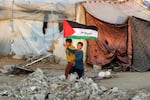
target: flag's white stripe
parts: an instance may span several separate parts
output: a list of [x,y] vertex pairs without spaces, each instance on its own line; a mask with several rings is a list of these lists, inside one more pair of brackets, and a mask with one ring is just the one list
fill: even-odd
[[96,30],[88,29],[77,28],[73,28],[75,31],[75,33],[71,35],[74,36],[87,36],[94,37],[98,37],[98,32]]

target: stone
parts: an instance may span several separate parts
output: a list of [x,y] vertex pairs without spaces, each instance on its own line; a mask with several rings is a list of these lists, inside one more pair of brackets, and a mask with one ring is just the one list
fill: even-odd
[[102,86],[100,86],[100,89],[104,92],[108,90],[106,87]]
[[0,69],[0,72],[3,73],[7,73],[9,71],[3,70],[5,69]]
[[3,73],[6,73],[11,72],[15,69],[13,68],[17,65],[4,65],[3,68]]
[[69,81],[76,81],[77,75],[73,74],[70,74],[69,77]]
[[65,75],[60,75],[59,78],[61,80],[65,80],[65,78],[66,80]]
[[45,100],[45,94],[35,94],[35,100]]
[[150,92],[144,91],[146,90],[140,90],[142,91],[137,91],[136,95],[133,96],[132,100],[149,100],[150,96]]
[[96,83],[92,83],[91,86],[93,88],[97,90],[98,90],[98,87]]
[[57,89],[58,85],[59,84],[51,84],[50,86],[53,90]]
[[111,89],[112,93],[114,93],[119,92],[119,88],[118,87],[114,87]]
[[96,72],[98,70],[102,70],[102,66],[98,65],[93,65],[93,68]]
[[31,91],[35,91],[38,87],[36,86],[32,86],[30,87]]

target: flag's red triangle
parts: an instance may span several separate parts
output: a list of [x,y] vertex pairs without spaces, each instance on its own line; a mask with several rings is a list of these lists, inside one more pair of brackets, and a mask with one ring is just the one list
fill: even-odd
[[75,32],[74,30],[66,20],[63,20],[63,33],[64,37],[67,37],[71,35]]

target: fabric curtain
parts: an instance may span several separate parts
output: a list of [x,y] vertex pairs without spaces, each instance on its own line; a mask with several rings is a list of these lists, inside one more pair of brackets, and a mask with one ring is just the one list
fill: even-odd
[[132,68],[137,71],[146,71],[150,69],[150,22],[137,18],[133,17],[134,18],[131,18],[132,33],[133,47],[133,63]]
[[121,66],[123,66],[127,67],[131,66],[132,52],[132,47],[131,34],[130,25],[128,25],[128,23],[121,25],[115,25],[106,23],[99,20],[88,13],[86,13],[87,23],[87,25],[93,25],[97,27],[98,27],[98,38],[96,41],[92,39],[89,39],[88,42],[88,54],[87,62],[91,64],[100,65],[104,65],[109,64],[113,61],[115,60],[115,63],[117,63]]

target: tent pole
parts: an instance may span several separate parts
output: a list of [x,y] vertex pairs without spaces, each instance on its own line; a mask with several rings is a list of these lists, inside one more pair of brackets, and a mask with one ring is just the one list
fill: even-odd
[[13,19],[14,15],[13,14],[14,10],[13,12],[14,8],[14,0],[12,0],[12,4],[11,11],[12,9],[11,13],[12,11],[11,16],[11,22],[12,34],[14,31],[14,24],[13,26],[14,22],[13,24]]
[[53,3],[53,5],[51,14],[52,18],[52,28],[53,26],[52,31],[52,35],[54,38],[54,29],[53,20],[54,22],[53,17],[54,5]]

